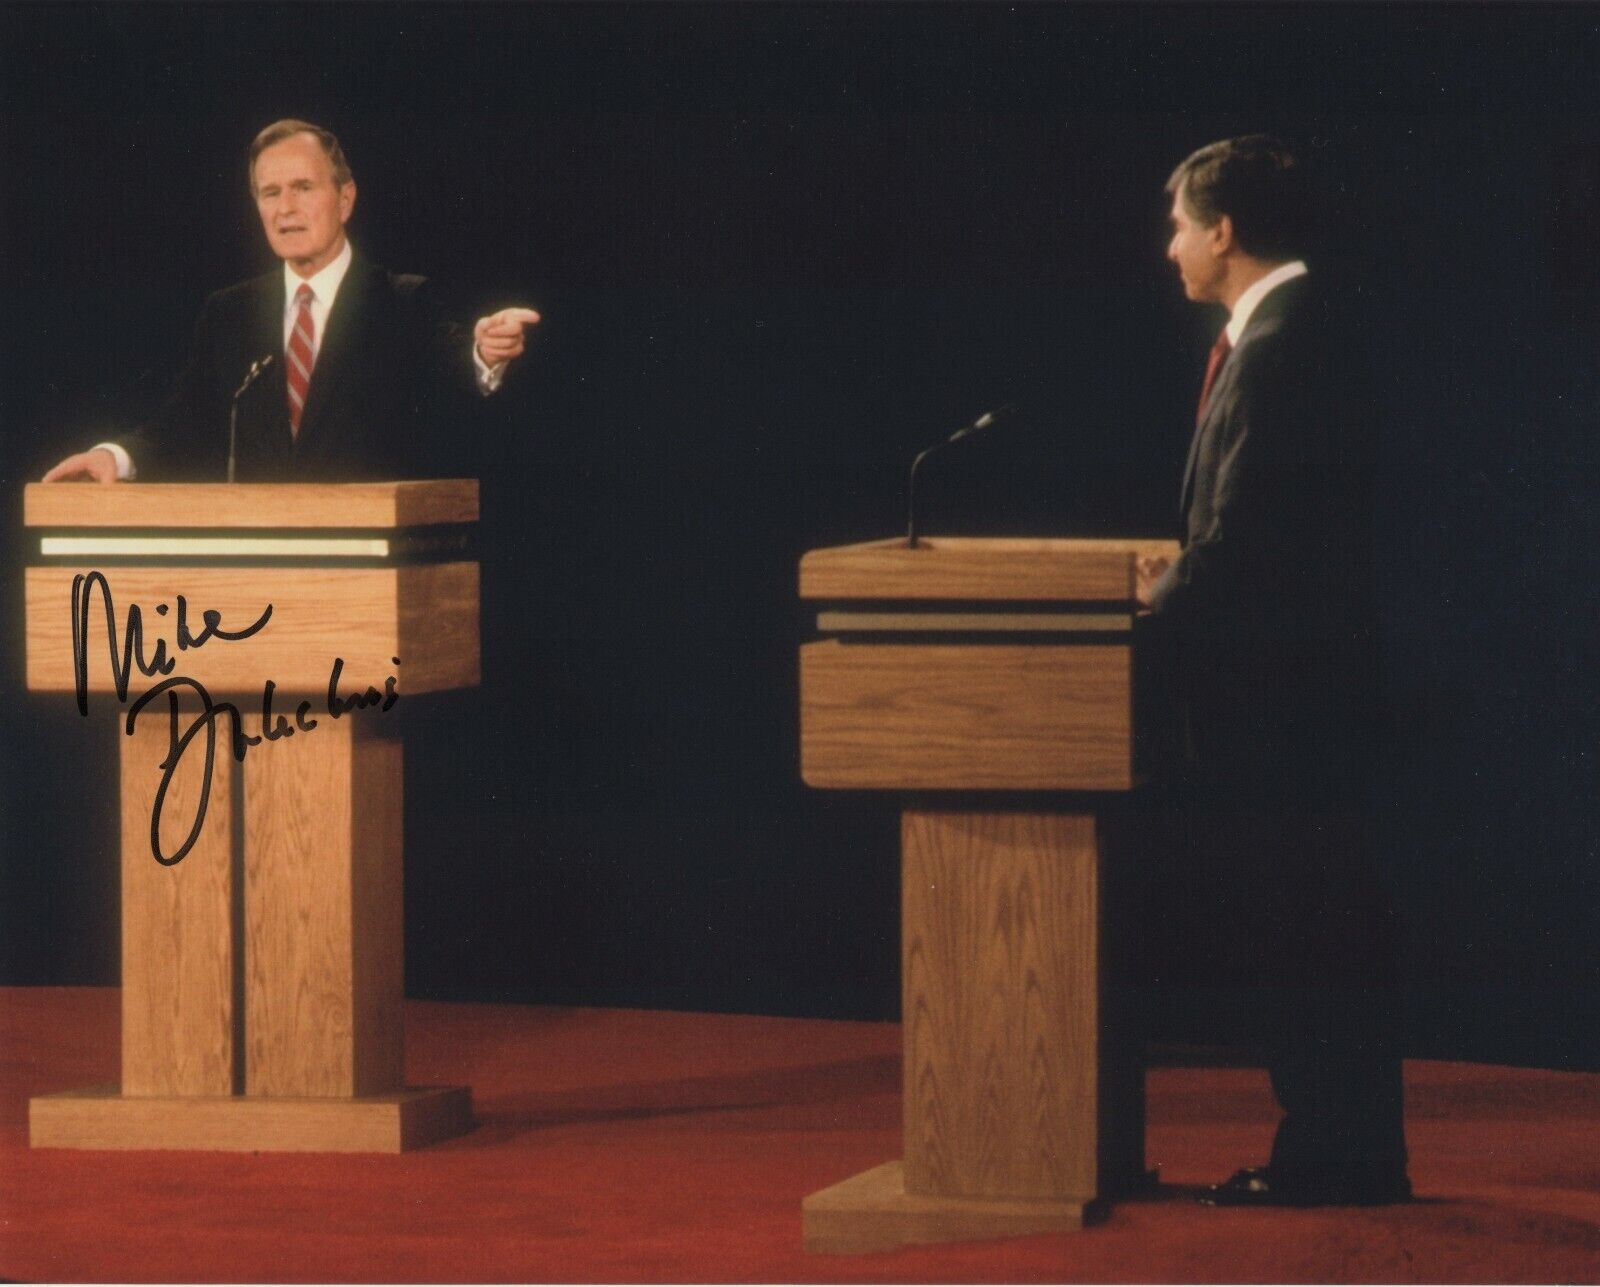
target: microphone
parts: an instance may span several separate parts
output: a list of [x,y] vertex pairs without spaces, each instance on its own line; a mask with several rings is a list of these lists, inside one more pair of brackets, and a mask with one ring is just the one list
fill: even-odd
[[230,428],[227,467],[227,481],[231,483],[235,482],[237,433],[237,416],[239,400],[274,360],[275,355],[269,353],[255,360],[250,367],[242,383],[232,396],[230,407]]
[[991,411],[983,413],[970,423],[960,428],[943,440],[925,449],[916,456],[911,467],[908,483],[908,505],[907,548],[918,548],[915,520],[915,484],[917,472],[924,459],[934,452],[988,428],[999,420],[1012,414],[1016,409],[1015,404],[1007,403]]

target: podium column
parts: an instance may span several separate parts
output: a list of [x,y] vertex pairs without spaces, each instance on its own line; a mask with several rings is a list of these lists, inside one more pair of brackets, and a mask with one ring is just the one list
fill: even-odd
[[[171,740],[166,712],[153,707],[138,719],[131,736],[122,736],[122,718],[118,717],[121,792],[122,984],[122,1094],[141,1097],[228,1096],[240,1089],[236,1034],[237,1006],[233,781],[239,767],[227,753],[216,756],[202,831],[184,861],[166,867],[153,860],[150,833],[154,800]],[[162,810],[164,850],[173,853],[185,838],[198,807],[204,768],[198,756],[186,756],[176,771]]]
[[[402,750],[389,698],[474,686],[479,682],[477,485],[468,481],[341,484],[28,486],[24,519],[39,541],[26,575],[28,688],[78,694],[81,708],[117,709],[120,736],[123,1034],[121,1081],[30,1100],[30,1141],[35,1147],[400,1152],[471,1129],[470,1091],[464,1086],[406,1088],[403,1069]],[[131,735],[122,735],[127,712],[138,709]]]
[[1081,1222],[1082,1211],[1097,1195],[1097,1052],[1098,859],[1092,818],[1045,814],[905,811],[902,822],[903,880],[904,1174],[907,1193],[968,1200],[1003,1195],[1015,1201],[1052,1203],[1065,1227]]
[[396,1092],[403,1086],[402,744],[377,730],[370,714],[333,721],[324,717],[311,735],[255,747],[245,768],[245,1093],[254,1096],[367,1096]]

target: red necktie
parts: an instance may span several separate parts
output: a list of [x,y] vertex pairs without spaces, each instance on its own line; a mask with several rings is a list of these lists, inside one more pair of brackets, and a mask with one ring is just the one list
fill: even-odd
[[314,341],[315,332],[311,309],[313,293],[308,284],[302,283],[297,290],[295,298],[298,310],[287,348],[287,373],[288,407],[292,436],[297,436],[315,359]]
[[1231,347],[1226,328],[1219,334],[1210,351],[1197,411],[1197,420],[1203,415],[1218,372],[1229,354]]

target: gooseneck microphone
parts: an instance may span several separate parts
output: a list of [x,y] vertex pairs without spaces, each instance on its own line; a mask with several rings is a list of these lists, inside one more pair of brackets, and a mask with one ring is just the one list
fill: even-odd
[[275,355],[267,354],[255,360],[250,367],[242,383],[232,396],[230,407],[230,423],[229,446],[227,464],[227,480],[230,484],[235,481],[236,466],[237,418],[239,400],[274,360]]
[[908,483],[908,507],[907,548],[918,548],[918,541],[915,519],[915,485],[918,468],[930,454],[987,428],[1016,410],[1015,404],[1008,403],[979,416],[973,421],[957,430],[945,439],[930,446],[917,455],[911,467]]

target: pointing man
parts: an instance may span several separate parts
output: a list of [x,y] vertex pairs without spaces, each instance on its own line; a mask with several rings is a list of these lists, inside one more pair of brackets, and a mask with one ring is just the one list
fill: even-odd
[[453,325],[423,278],[393,274],[355,253],[346,235],[358,190],[339,143],[331,133],[304,121],[282,120],[261,130],[250,150],[250,186],[268,243],[282,264],[278,270],[210,296],[198,324],[188,365],[155,420],[140,431],[68,457],[45,474],[44,482],[86,477],[105,484],[126,478],[214,480],[232,475],[240,481],[350,480],[442,476],[465,472],[455,422],[469,411],[468,398],[498,390],[509,363],[524,353],[524,329],[540,320],[531,308],[508,308],[478,320],[470,338]]

